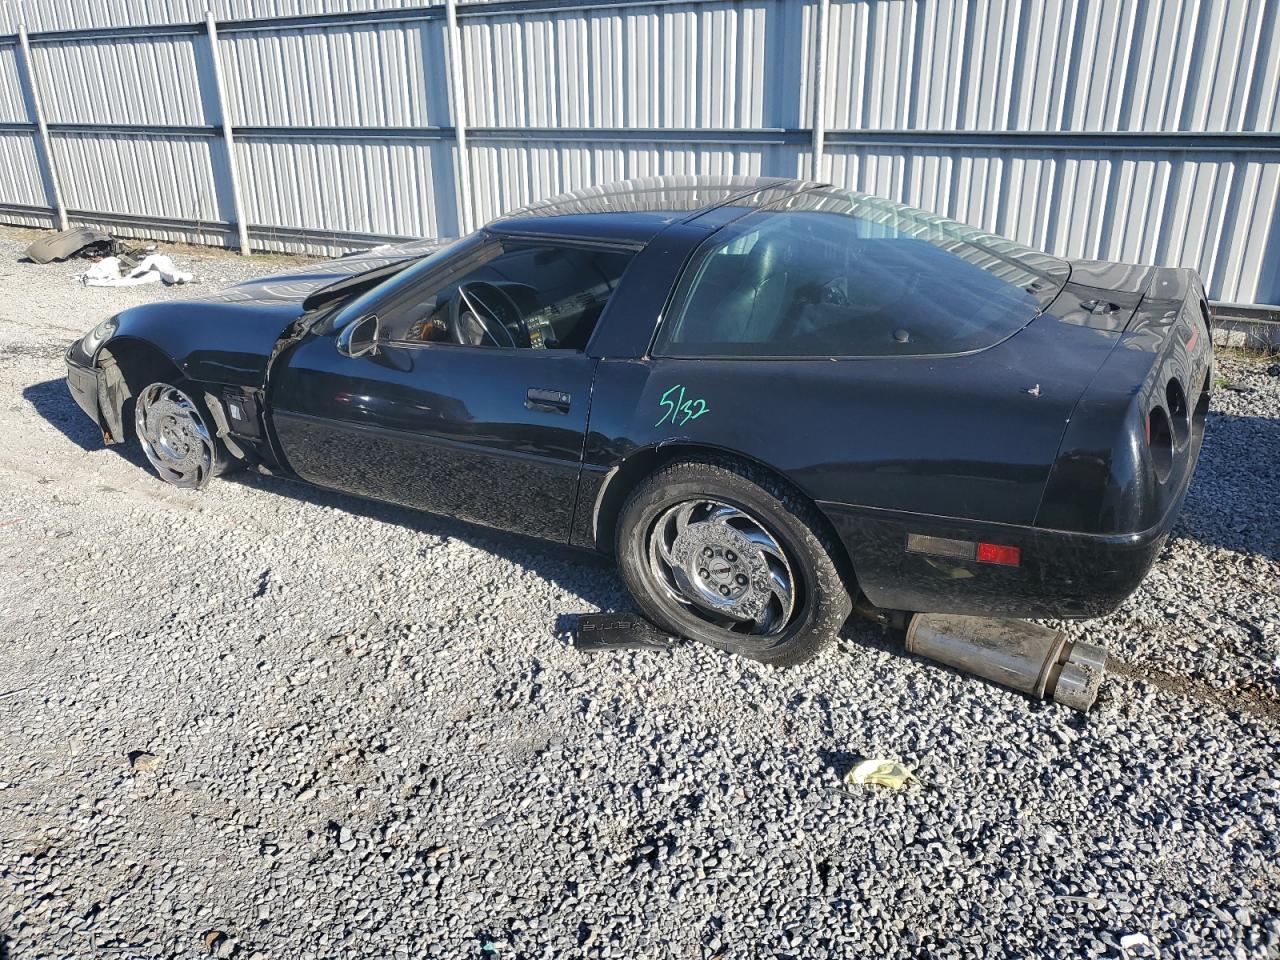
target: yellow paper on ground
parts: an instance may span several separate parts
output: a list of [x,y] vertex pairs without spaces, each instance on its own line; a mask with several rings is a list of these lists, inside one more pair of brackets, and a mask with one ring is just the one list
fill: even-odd
[[846,783],[854,785],[872,784],[900,790],[914,775],[911,770],[898,762],[886,759],[876,758],[862,761],[845,776]]

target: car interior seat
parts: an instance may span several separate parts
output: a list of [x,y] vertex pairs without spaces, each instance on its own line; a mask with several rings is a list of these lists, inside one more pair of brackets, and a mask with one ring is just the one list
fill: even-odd
[[762,234],[742,260],[731,285],[712,307],[705,337],[698,338],[717,343],[756,343],[769,341],[775,334],[787,310],[791,253],[790,239]]

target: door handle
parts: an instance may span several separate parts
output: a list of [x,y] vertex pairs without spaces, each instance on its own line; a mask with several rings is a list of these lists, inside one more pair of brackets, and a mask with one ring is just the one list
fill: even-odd
[[563,414],[569,412],[571,401],[570,395],[561,391],[539,388],[530,388],[526,393],[525,407],[530,410],[559,413]]

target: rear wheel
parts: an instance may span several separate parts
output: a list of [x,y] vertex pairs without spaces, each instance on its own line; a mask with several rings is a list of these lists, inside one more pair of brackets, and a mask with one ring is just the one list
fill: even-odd
[[833,545],[811,502],[764,472],[736,460],[679,461],[658,470],[633,490],[619,517],[615,544],[623,579],[642,609],[654,622],[671,632],[780,667],[813,658],[837,633],[851,610],[850,598],[833,558]]
[[135,431],[147,458],[162,479],[177,487],[199,489],[225,470],[229,459],[219,439],[210,427],[211,420],[196,390],[186,380],[173,384],[159,380],[147,386],[137,394],[134,404]]

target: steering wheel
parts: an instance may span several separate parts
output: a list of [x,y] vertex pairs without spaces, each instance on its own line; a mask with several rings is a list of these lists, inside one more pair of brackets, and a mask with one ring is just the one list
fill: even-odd
[[484,281],[473,281],[459,285],[458,295],[450,301],[450,326],[454,341],[463,345],[479,345],[467,338],[461,321],[464,309],[480,326],[487,337],[497,346],[516,347],[520,345],[510,327],[515,326],[527,344],[529,336],[522,312],[513,299],[497,285]]

